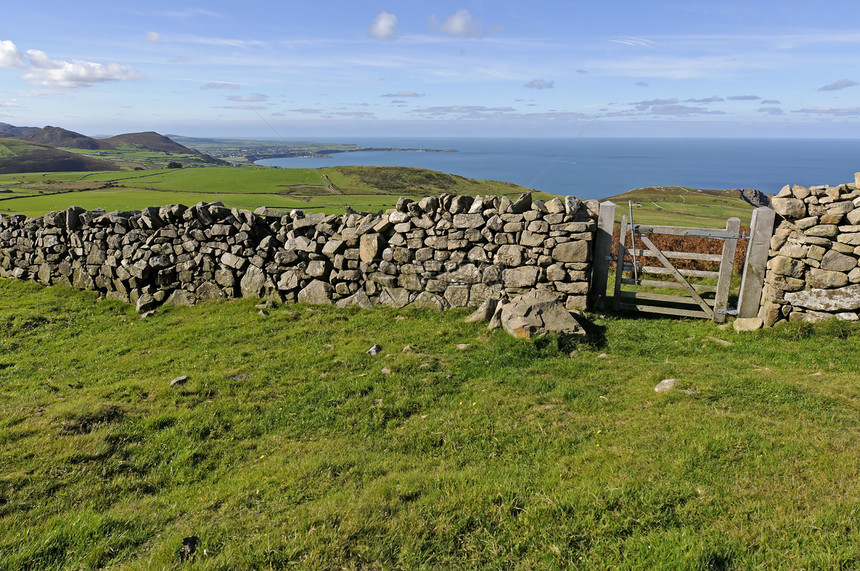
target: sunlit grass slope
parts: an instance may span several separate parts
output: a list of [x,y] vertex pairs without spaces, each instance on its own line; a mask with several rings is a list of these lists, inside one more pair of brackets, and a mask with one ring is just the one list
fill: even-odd
[[[167,309],[142,320],[127,306],[66,289],[0,279],[0,569],[177,568],[184,537],[199,537],[194,568],[474,568],[685,569],[852,568],[860,561],[859,391],[860,328],[839,321],[824,325],[795,324],[741,336],[708,322],[599,318],[592,342],[573,347],[554,338],[529,343],[463,321],[464,311],[338,310],[331,307],[285,306],[261,315],[251,300]],[[678,378],[677,390],[658,395],[652,387],[664,378]],[[373,357],[365,351],[378,342],[383,352]],[[180,375],[190,376],[185,384],[170,385]]]

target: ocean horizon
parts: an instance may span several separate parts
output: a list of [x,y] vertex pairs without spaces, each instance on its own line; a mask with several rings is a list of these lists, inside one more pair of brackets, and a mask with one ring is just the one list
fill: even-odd
[[560,195],[573,195],[583,199],[609,197],[637,188],[655,186],[680,186],[713,190],[753,188],[772,195],[786,184],[816,185],[854,182],[854,172],[860,171],[860,139],[803,139],[607,138],[535,139],[405,137],[313,138],[317,142],[350,143],[361,146],[430,149],[452,149],[457,152],[420,152],[364,151],[332,154],[331,158],[281,158],[260,160],[258,164],[283,168],[319,168],[329,166],[400,166],[425,168],[478,179],[501,180]]

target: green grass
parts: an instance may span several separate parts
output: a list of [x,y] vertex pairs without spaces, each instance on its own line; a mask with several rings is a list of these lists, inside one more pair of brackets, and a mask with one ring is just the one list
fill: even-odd
[[726,219],[737,216],[743,224],[748,226],[752,215],[753,207],[739,198],[737,189],[724,191],[695,189],[680,187],[647,187],[632,190],[626,193],[608,198],[617,204],[616,219],[620,220],[622,215],[629,212],[629,201],[633,201],[633,216],[635,222],[660,225],[710,227],[725,227]]
[[[624,568],[691,569],[852,568],[858,565],[860,414],[858,326],[844,323],[795,324],[741,336],[708,322],[598,318],[596,336],[573,354],[556,338],[527,343],[464,321],[465,311],[339,310],[329,307],[287,306],[259,315],[252,300],[165,309],[142,321],[128,306],[64,289],[0,279],[0,569],[117,568],[174,568],[184,536],[199,536],[196,568]],[[663,378],[679,378],[679,390],[657,395],[652,388]],[[191,377],[186,384],[170,388],[170,381],[181,374]],[[378,357],[364,353],[375,342],[384,348]]]
[[[447,192],[463,194],[499,195],[504,194],[515,197],[530,190],[514,184],[495,181],[481,181],[420,169],[373,167],[360,168],[336,167],[321,169],[280,169],[250,166],[143,170],[111,172],[0,174],[0,188],[9,188],[13,193],[0,195],[0,213],[19,213],[35,216],[76,205],[89,209],[98,208],[128,210],[179,203],[191,205],[201,201],[222,201],[226,206],[252,209],[262,206],[288,209],[297,208],[341,214],[349,208],[359,211],[376,211],[394,207],[399,196],[418,198]],[[535,198],[549,199],[553,195],[534,193]]]

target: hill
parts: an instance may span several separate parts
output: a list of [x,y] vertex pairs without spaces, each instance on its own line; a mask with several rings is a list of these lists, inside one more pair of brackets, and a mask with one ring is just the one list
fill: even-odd
[[7,138],[17,138],[31,134],[39,131],[40,129],[36,127],[22,127],[0,122],[0,137]]
[[614,201],[618,206],[617,217],[628,213],[628,202],[632,202],[634,221],[661,224],[700,226],[704,223],[714,222],[721,226],[729,217],[739,217],[745,224],[749,222],[754,207],[749,200],[762,200],[762,195],[751,189],[710,190],[671,186],[665,187],[647,187],[634,189],[625,193],[602,199]]
[[148,150],[168,153],[189,154],[195,154],[204,155],[198,151],[182,145],[161,134],[151,131],[143,132],[123,134],[99,140],[99,143],[103,145],[103,148],[113,148],[121,144],[133,145]]
[[89,149],[97,149],[104,148],[97,140],[79,133],[58,127],[51,126],[47,126],[34,132],[17,137],[23,140],[42,145],[58,148]]
[[16,139],[0,139],[0,174],[17,173],[50,172],[109,171],[119,170],[118,166],[112,162],[80,155],[47,146]]

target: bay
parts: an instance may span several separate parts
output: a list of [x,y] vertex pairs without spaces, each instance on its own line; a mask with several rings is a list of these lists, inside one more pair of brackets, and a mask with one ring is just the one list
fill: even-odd
[[610,138],[543,139],[437,138],[375,138],[314,139],[321,142],[349,143],[370,147],[453,149],[457,152],[365,151],[333,154],[330,158],[285,158],[260,160],[258,164],[288,168],[315,168],[352,165],[381,166],[403,166],[431,169],[472,178],[508,181],[538,190],[583,198],[604,198],[636,188],[651,186],[679,186],[717,190],[740,188],[754,188],[766,193],[776,193],[785,184],[817,185],[853,182],[855,172],[860,170],[860,139],[670,139]]

